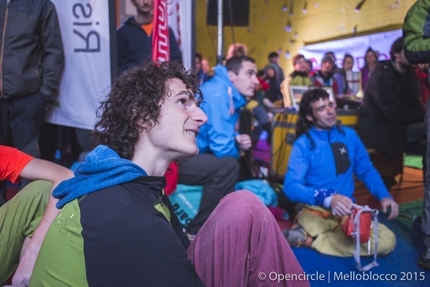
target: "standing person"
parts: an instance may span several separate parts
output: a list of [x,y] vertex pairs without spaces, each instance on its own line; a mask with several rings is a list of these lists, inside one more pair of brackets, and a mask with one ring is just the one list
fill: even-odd
[[[152,42],[153,20],[153,0],[130,0],[132,4],[136,9],[137,15],[127,19],[117,31],[117,49],[118,55],[117,60],[119,68],[123,71],[131,67],[142,64],[146,60],[150,59],[152,55]],[[172,29],[169,27],[170,59],[176,62],[182,63],[182,55]]]
[[325,86],[332,87],[334,93],[337,93],[337,85],[336,81],[333,77],[332,70],[333,72],[334,61],[332,57],[333,56],[327,55],[325,56],[324,56],[321,62],[321,66],[320,70],[310,77],[312,84],[316,86],[321,87]]
[[[427,35],[426,23],[429,16],[430,0],[419,0],[408,11],[403,28],[403,34],[405,38],[404,44],[405,48],[404,51],[406,58],[411,64],[430,63],[430,51],[429,47],[430,41]],[[418,265],[422,268],[430,271],[430,170],[428,167],[425,172],[424,193],[424,199],[423,208],[421,229],[423,236],[423,241],[426,247],[424,251],[418,259]],[[427,166],[430,166],[430,101],[427,101],[427,107],[425,117],[426,134],[427,138],[426,161]]]
[[200,152],[197,156],[179,164],[179,176],[178,183],[188,185],[197,185],[204,186],[199,210],[195,217],[186,228],[189,234],[195,235],[199,230],[222,198],[229,193],[233,192],[239,176],[240,168],[237,160],[240,155],[241,150],[247,150],[251,148],[252,142],[250,136],[246,134],[239,134],[236,126],[238,121],[241,108],[247,103],[245,97],[252,97],[256,86],[259,82],[256,76],[257,70],[253,59],[247,56],[234,56],[227,61],[226,66],[219,65],[215,66],[215,75],[200,88],[206,100],[201,106],[209,120],[201,128],[196,141]]
[[302,54],[298,54],[293,57],[293,62],[294,70],[281,84],[281,92],[283,96],[284,107],[292,107],[292,102],[290,92],[290,86],[311,86],[312,83],[308,75],[307,67],[307,63],[305,58]]
[[[367,83],[367,87],[365,91],[359,116],[358,127],[358,133],[366,147],[374,149],[384,156],[388,162],[400,156],[407,150],[407,142],[416,136],[411,132],[416,130],[418,135],[424,131],[424,117],[425,113],[419,99],[420,97],[419,85],[414,73],[414,69],[409,63],[404,55],[403,44],[403,38],[399,38],[392,45],[390,51],[391,60],[386,61],[379,63],[373,71],[372,75]],[[385,184],[389,187],[396,183],[394,177],[384,177]],[[408,128],[410,132],[408,136]]]
[[377,53],[373,49],[369,47],[366,52],[365,55],[365,66],[360,70],[361,76],[361,82],[363,91],[365,91],[365,88],[369,78],[372,72],[375,68],[378,62],[378,57]]
[[200,86],[210,78],[205,72],[202,68],[202,58],[201,54],[197,53],[195,55],[195,72]]
[[64,67],[64,55],[61,34],[55,7],[50,0],[7,0],[1,1],[0,8],[0,28],[4,35],[0,39],[0,144],[15,147],[36,157],[40,156],[38,145],[39,134],[44,123],[47,104],[58,89],[62,71]]
[[0,208],[0,286],[17,269],[12,281],[15,286],[23,287],[27,286],[43,239],[52,221],[58,213],[55,204],[57,200],[50,196],[52,188],[54,188],[63,180],[73,176],[72,171],[56,164],[43,160],[35,158],[14,148],[0,145],[0,180],[8,180],[16,182],[23,178],[34,180],[39,179],[46,180],[32,182]]
[[274,65],[276,70],[277,79],[281,82],[285,79],[284,72],[282,68],[280,67],[278,62],[279,60],[279,54],[275,52],[271,52],[270,54],[269,52],[268,59],[269,63],[264,67],[264,71],[266,72],[270,65]]
[[[372,194],[380,201],[384,213],[390,208],[388,219],[392,219],[398,217],[398,205],[393,199],[384,185],[378,173],[371,163],[368,153],[354,130],[342,126],[338,123],[334,106],[330,100],[327,92],[321,89],[315,89],[305,92],[301,101],[296,127],[296,139],[291,152],[284,184],[284,192],[290,200],[306,204],[295,220],[297,224],[290,230],[284,232],[290,245],[300,247],[310,247],[322,253],[345,257],[354,255],[355,243],[342,232],[342,228],[334,228],[340,224],[342,217],[350,214],[352,210],[354,187],[354,176],[363,181]],[[378,254],[387,254],[393,250],[396,242],[394,233],[384,225],[378,224]],[[368,256],[367,243],[362,243],[360,254]],[[372,242],[374,236],[372,231],[371,238]]]
[[[29,286],[206,286],[259,286],[263,283],[270,284],[269,278],[262,281],[261,272],[268,274],[274,270],[282,274],[304,274],[269,210],[255,195],[247,191],[238,191],[224,198],[191,244],[184,232],[169,200],[162,190],[165,184],[164,172],[172,161],[187,159],[197,154],[196,137],[207,118],[198,105],[202,98],[196,99],[198,88],[195,76],[186,71],[183,66],[173,62],[165,62],[160,64],[152,63],[127,70],[113,85],[109,96],[101,107],[102,114],[95,128],[97,146],[75,170],[75,177],[60,184],[54,192],[54,196],[59,197],[58,207],[62,209],[48,232],[42,245]],[[308,281],[286,281],[283,286],[309,286]]]
[[342,67],[335,70],[335,72],[333,76],[336,81],[338,89],[337,92],[339,94],[349,94],[351,91],[348,84],[347,79],[346,73],[352,70],[354,62],[352,55],[348,54],[345,54]]

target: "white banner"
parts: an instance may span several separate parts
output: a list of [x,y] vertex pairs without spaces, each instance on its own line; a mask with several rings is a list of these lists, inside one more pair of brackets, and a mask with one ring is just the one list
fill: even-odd
[[194,55],[191,55],[192,45],[192,0],[167,0],[169,17],[168,19],[169,27],[173,30],[176,39],[182,52],[183,65],[186,69],[190,69],[194,60],[195,60]]
[[325,53],[329,51],[334,52],[336,59],[336,64],[338,67],[342,67],[342,63],[345,53],[351,54],[354,58],[354,66],[353,71],[359,71],[365,64],[364,58],[367,49],[370,47],[374,50],[378,51],[380,55],[378,60],[386,60],[391,58],[389,54],[392,43],[398,38],[402,36],[402,31],[400,30],[393,31],[362,36],[340,40],[333,41],[310,45],[305,46],[299,49],[299,53],[304,55],[306,59],[312,59],[314,68],[320,69],[320,62]]
[[65,56],[65,65],[56,104],[49,107],[46,118],[47,122],[61,125],[93,130],[96,119],[96,111],[100,102],[109,93],[111,82],[109,19],[109,1],[103,0],[50,0],[55,4],[61,29]]

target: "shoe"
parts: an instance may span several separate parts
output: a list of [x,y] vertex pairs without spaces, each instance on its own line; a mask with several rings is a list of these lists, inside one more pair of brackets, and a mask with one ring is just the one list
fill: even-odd
[[426,252],[421,255],[418,261],[418,266],[429,271],[430,271],[430,247],[428,247]]
[[309,236],[303,228],[297,225],[297,226],[292,229],[288,230],[284,230],[283,233],[288,242],[290,246],[297,247],[310,247],[310,246],[313,241],[312,237]]

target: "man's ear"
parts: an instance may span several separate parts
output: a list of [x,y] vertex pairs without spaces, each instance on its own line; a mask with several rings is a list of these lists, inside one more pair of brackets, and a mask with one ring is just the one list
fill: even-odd
[[228,70],[227,73],[229,78],[232,83],[234,82],[236,75],[232,70]]
[[308,121],[313,122],[314,120],[313,116],[310,114],[308,114],[305,116]]

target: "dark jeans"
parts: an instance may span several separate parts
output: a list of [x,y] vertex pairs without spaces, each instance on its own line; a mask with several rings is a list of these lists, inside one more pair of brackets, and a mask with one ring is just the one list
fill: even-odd
[[36,157],[40,157],[40,153],[38,145],[38,138],[43,125],[47,106],[46,101],[43,95],[38,92],[33,94],[6,99],[0,99],[0,144],[4,145],[13,146],[26,153]]
[[197,234],[197,233],[218,204],[221,198],[234,191],[235,185],[238,179],[239,169],[239,165],[236,158],[232,157],[228,157],[218,158],[211,154],[199,154],[197,156],[178,165],[179,169],[179,174],[178,183],[188,185],[203,185],[203,191],[199,211],[191,223],[187,226],[187,232],[191,234]]
[[[40,151],[38,143],[39,135],[43,125],[47,106],[45,98],[40,92],[37,92],[32,94],[5,99],[0,99],[0,144],[14,147],[22,151],[35,157],[40,157]],[[5,185],[4,183],[0,185],[0,204],[5,200],[4,195],[6,192]],[[30,181],[27,180],[21,182],[21,188]]]

